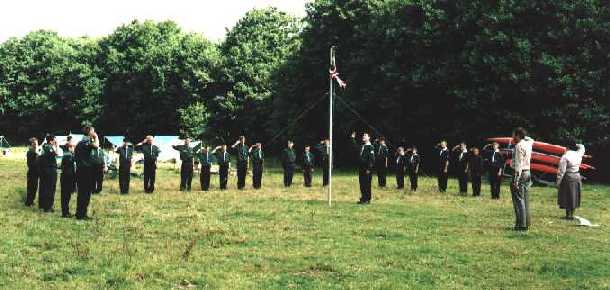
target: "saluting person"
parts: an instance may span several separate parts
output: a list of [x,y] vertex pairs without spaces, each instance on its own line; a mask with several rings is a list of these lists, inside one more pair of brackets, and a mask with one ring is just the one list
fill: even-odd
[[158,146],[154,145],[154,137],[149,135],[141,142],[136,145],[135,150],[143,154],[144,156],[144,189],[145,193],[153,193],[155,188],[155,184],[157,164],[157,159],[161,151]]
[[45,137],[46,143],[42,145],[42,150],[40,158],[40,178],[39,201],[39,208],[46,212],[52,212],[56,190],[57,174],[57,162],[56,158],[58,155],[60,150],[55,139],[55,136],[49,134]]
[[230,156],[227,150],[227,145],[223,144],[222,146],[217,146],[211,153],[216,155],[216,159],[219,166],[219,177],[220,189],[223,190],[227,189],[230,161]]
[[416,146],[412,146],[408,155],[408,169],[410,180],[411,190],[412,192],[416,192],[418,188],[418,177],[421,160],[421,158],[419,154],[418,155],[418,150]]
[[263,171],[264,155],[262,149],[262,143],[257,143],[249,148],[249,153],[251,157],[252,163],[252,181],[254,189],[260,189],[262,186],[262,179]]
[[321,164],[323,176],[323,186],[327,186],[329,182],[329,171],[330,163],[329,165],[330,151],[330,141],[329,139],[325,139],[320,142],[321,143],[317,145],[315,149],[319,152],[321,156],[321,160],[322,164]]
[[61,164],[61,175],[60,179],[61,189],[61,201],[62,217],[67,218],[71,217],[69,206],[72,195],[76,190],[76,163],[74,155],[75,144],[70,141],[68,141],[63,152]]
[[213,159],[214,154],[210,152],[210,147],[206,145],[203,145],[203,141],[195,147],[196,155],[200,164],[200,183],[202,191],[208,191],[210,187],[211,167]]
[[471,179],[473,194],[476,197],[480,196],[481,190],[481,181],[483,173],[484,163],[483,159],[480,155],[479,149],[475,147],[471,149],[472,153],[468,159],[468,171]]
[[368,133],[363,133],[362,138],[362,142],[360,146],[356,140],[356,132],[353,132],[351,136],[353,145],[359,152],[358,160],[359,166],[359,181],[361,196],[360,201],[359,199],[358,204],[369,204],[372,198],[372,191],[371,187],[372,175],[372,169],[374,168],[375,160],[375,150],[374,146],[370,143],[370,137]]
[[76,219],[83,220],[88,218],[87,213],[91,195],[94,189],[95,167],[94,155],[92,153],[93,149],[99,148],[99,139],[93,127],[85,127],[83,131],[85,136],[76,146],[74,155],[77,167],[76,171],[77,181],[77,198]]
[[42,149],[38,143],[38,139],[34,137],[29,139],[30,145],[28,150],[26,154],[27,164],[27,189],[25,203],[25,207],[30,207],[33,205],[39,185],[40,170],[39,161],[39,157],[42,153]]
[[293,148],[294,144],[290,139],[287,143],[287,147],[283,151],[281,156],[282,164],[284,171],[284,186],[289,188],[292,184],[293,176],[295,167],[296,159],[296,155]]
[[[499,143],[495,142],[485,146],[487,152],[486,157],[486,162],[488,170],[488,177],[490,185],[491,197],[493,199],[499,199],[500,197],[502,179],[503,173],[503,169],[505,165],[505,160],[499,149]],[[491,147],[491,150],[488,149],[489,147]]]
[[303,164],[304,186],[307,187],[311,187],[312,183],[312,176],[314,169],[314,156],[312,152],[311,154],[311,148],[308,144],[304,147],[303,160]]
[[437,177],[438,181],[438,187],[440,192],[446,192],[447,188],[448,176],[448,169],[450,161],[450,154],[448,148],[447,141],[444,140],[439,143],[438,148],[437,154],[438,158],[438,173]]
[[131,168],[134,149],[132,144],[130,144],[127,138],[123,138],[123,145],[117,148],[116,152],[119,156],[119,185],[121,194],[129,194],[130,180]]
[[190,146],[191,139],[187,137],[184,140],[184,145],[173,145],[172,148],[180,152],[181,168],[180,172],[181,176],[180,189],[182,191],[191,191],[192,179],[193,175],[194,165],[195,149]]
[[246,144],[246,140],[245,136],[240,136],[236,143],[230,147],[235,150],[237,154],[237,188],[242,190],[245,186],[245,182],[247,173],[249,158],[249,149]]
[[454,158],[456,164],[455,169],[458,180],[459,186],[459,190],[460,194],[465,195],[467,194],[468,182],[468,159],[469,155],[466,143],[463,142],[453,148]]
[[386,187],[386,181],[388,166],[388,161],[389,151],[388,147],[386,143],[385,137],[381,136],[378,141],[375,149],[376,155],[376,162],[375,167],[377,172],[378,182],[378,187]]
[[402,146],[397,148],[397,155],[395,165],[395,171],[396,177],[397,189],[404,189],[405,175],[407,168],[408,160],[404,149]]

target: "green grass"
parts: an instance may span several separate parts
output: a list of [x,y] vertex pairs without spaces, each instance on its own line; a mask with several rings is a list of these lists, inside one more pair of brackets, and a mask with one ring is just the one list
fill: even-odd
[[9,289],[374,289],[610,289],[610,233],[608,229],[610,196],[608,187],[585,185],[584,202],[578,213],[603,226],[599,228],[581,228],[559,218],[564,214],[556,206],[556,191],[551,188],[533,188],[531,194],[533,225],[529,233],[522,234],[510,231],[514,218],[507,187],[503,188],[501,201],[490,201],[487,185],[482,199],[456,196],[456,180],[451,180],[448,194],[436,193],[434,178],[420,178],[421,190],[415,195],[391,189],[373,189],[374,199],[370,206],[358,206],[357,175],[344,171],[335,177],[335,205],[329,209],[317,175],[314,189],[302,188],[302,176],[295,175],[296,185],[289,190],[282,188],[280,170],[269,169],[264,176],[264,190],[235,191],[235,178],[231,177],[229,191],[217,191],[218,178],[213,176],[214,191],[179,193],[177,172],[169,168],[159,170],[156,194],[142,194],[141,179],[132,179],[131,195],[118,196],[118,180],[106,180],[104,194],[93,197],[90,211],[95,220],[84,222],[59,217],[59,190],[56,196],[55,213],[45,214],[22,205],[25,189],[25,165],[23,160],[0,159],[0,288]]

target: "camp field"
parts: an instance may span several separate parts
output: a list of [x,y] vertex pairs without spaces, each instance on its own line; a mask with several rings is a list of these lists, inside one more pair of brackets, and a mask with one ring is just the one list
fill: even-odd
[[[334,179],[335,204],[329,209],[320,182],[320,176],[316,175],[314,187],[307,189],[302,186],[302,175],[295,175],[295,187],[283,189],[281,172],[273,167],[265,172],[263,190],[235,190],[235,177],[230,178],[230,190],[222,192],[217,190],[217,176],[213,176],[214,191],[185,193],[177,191],[179,181],[177,171],[165,165],[158,173],[156,193],[149,195],[143,193],[140,179],[132,178],[131,195],[119,196],[117,180],[106,180],[104,193],[93,197],[90,212],[94,220],[83,222],[59,217],[59,189],[56,196],[55,213],[45,214],[22,205],[25,189],[25,160],[0,158],[0,224],[3,232],[0,241],[0,288],[9,289],[441,289],[610,289],[609,213],[610,189],[603,186],[585,185],[584,203],[578,214],[603,225],[598,228],[582,228],[559,218],[564,214],[556,208],[555,189],[535,187],[531,192],[532,229],[526,234],[511,231],[513,216],[509,193],[504,186],[501,201],[490,201],[486,184],[483,198],[462,197],[455,194],[456,182],[451,180],[449,193],[442,194],[435,192],[435,179],[422,177],[420,191],[412,194],[392,189],[373,188],[374,198],[372,205],[360,206],[355,203],[358,197],[357,176],[351,172],[340,172]],[[194,181],[195,190],[199,188],[199,181]]]

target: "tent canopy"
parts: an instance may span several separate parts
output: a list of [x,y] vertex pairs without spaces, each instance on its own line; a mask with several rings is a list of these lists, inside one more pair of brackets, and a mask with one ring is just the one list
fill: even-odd
[[6,138],[4,137],[6,136],[0,136],[0,148],[10,148],[11,146],[8,142]]

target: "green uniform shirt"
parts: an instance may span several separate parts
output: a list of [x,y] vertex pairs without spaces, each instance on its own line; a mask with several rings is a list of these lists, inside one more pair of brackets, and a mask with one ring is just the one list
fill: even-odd
[[95,165],[95,160],[93,159],[94,155],[93,156],[92,152],[94,148],[92,143],[89,138],[85,138],[80,141],[77,145],[75,149],[75,154],[74,152],[77,168],[87,167],[91,167]]
[[236,148],[237,156],[237,162],[247,162],[249,157],[248,147],[244,144],[239,143],[241,144],[236,145],[235,150]]
[[171,147],[180,152],[180,158],[182,162],[192,163],[195,156],[195,148],[185,145],[175,145]]
[[283,151],[282,156],[282,161],[283,165],[294,165],[296,160],[296,156],[294,150],[289,148],[285,148]]
[[47,169],[56,170],[57,168],[57,163],[56,159],[57,153],[54,148],[54,147],[49,144],[44,144],[42,147],[42,153],[40,157],[40,168],[43,169]]
[[220,165],[228,165],[230,162],[230,154],[227,152],[223,150],[218,150],[215,152],[217,163]]
[[314,155],[310,152],[304,152],[303,159],[303,165],[307,167],[313,167],[314,165]]
[[158,146],[149,144],[141,144],[143,145],[136,146],[136,150],[144,155],[144,158],[145,162],[155,162],[157,159],[161,151]]
[[263,162],[264,158],[264,155],[261,149],[257,148],[253,148],[250,154],[252,159],[252,163],[254,164],[258,164]]

